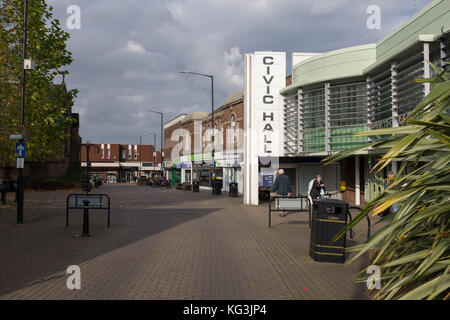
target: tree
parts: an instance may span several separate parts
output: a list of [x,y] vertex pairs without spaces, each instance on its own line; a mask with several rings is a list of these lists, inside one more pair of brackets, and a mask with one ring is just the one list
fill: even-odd
[[[369,250],[376,252],[370,263],[380,267],[383,286],[372,297],[376,299],[448,299],[450,286],[450,227],[449,223],[450,209],[450,74],[433,66],[438,74],[437,78],[416,80],[419,82],[430,82],[432,87],[431,91],[406,120],[404,126],[355,134],[359,136],[390,135],[389,137],[371,144],[331,156],[327,159],[328,163],[338,161],[359,151],[371,149],[383,155],[372,171],[380,171],[393,161],[402,162],[399,171],[392,184],[381,194],[367,205],[357,217],[335,237],[337,238],[343,235],[368,214],[377,215],[395,205],[400,205],[398,211],[389,215],[383,219],[386,223],[378,232],[370,237],[365,243],[353,247],[349,250],[358,252],[351,262]],[[356,278],[364,282],[367,276],[364,270]]]
[[[45,0],[34,0],[29,2],[28,13],[27,58],[32,58],[36,65],[35,70],[27,70],[26,97],[24,125],[25,139],[27,143],[27,161],[44,161],[53,159],[62,153],[64,142],[69,138],[72,119],[69,114],[78,90],[67,91],[64,86],[54,86],[53,82],[57,76],[64,76],[68,74],[64,67],[70,65],[73,60],[71,54],[66,48],[66,43],[69,38],[69,34],[61,29],[59,21],[53,18],[52,8],[47,6]],[[0,6],[0,161],[12,161],[14,156],[14,142],[8,139],[9,135],[19,133],[20,126],[21,81],[24,0],[1,0]]]

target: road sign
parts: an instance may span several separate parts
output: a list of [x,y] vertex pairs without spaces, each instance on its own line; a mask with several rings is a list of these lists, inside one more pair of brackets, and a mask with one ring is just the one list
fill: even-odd
[[24,167],[24,158],[17,158],[17,168],[19,168],[23,169]]
[[24,158],[26,154],[26,143],[24,142],[16,142],[15,149],[15,153],[17,158]]

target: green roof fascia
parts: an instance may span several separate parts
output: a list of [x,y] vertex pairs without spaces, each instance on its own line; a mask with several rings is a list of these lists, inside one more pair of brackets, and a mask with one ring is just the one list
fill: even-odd
[[366,44],[332,51],[314,56],[299,63],[293,68],[293,84],[280,90],[280,94],[284,95],[292,93],[297,89],[306,85],[338,79],[359,77],[364,75],[363,70],[368,66],[375,62],[376,54],[376,44]]
[[423,41],[428,42],[437,40],[441,35],[450,32],[450,26],[447,21],[450,21],[450,0],[435,0],[398,27],[386,36],[376,44],[376,62],[363,70],[365,74],[369,73],[373,70],[388,62],[396,56],[401,53],[412,47],[416,44]]
[[[340,49],[314,56],[301,62],[294,66],[292,78],[292,84],[280,90],[280,94],[285,95],[294,94],[298,88],[316,83],[351,77],[364,76],[368,74],[377,68],[388,62],[396,56],[422,41],[435,41],[443,34],[450,32],[450,26],[447,21],[450,21],[450,0],[434,0],[423,9],[375,44],[364,45]],[[369,63],[369,57],[364,58],[364,53],[369,54],[369,52],[364,52],[366,49],[371,51],[373,61]]]

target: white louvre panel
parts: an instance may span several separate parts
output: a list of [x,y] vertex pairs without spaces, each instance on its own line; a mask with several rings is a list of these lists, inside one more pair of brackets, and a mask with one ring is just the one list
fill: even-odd
[[301,116],[303,139],[303,151],[325,151],[325,88],[320,88],[318,89],[304,91],[299,98],[299,103],[301,106]]
[[424,85],[414,81],[424,77],[424,67],[423,52],[419,52],[396,66],[396,75],[394,80],[395,84],[395,89],[393,93],[397,100],[397,107],[399,119],[399,125],[402,125],[402,119],[408,115],[420,102],[424,97]]
[[367,96],[367,100],[369,123],[374,123],[388,119],[390,119],[392,115],[392,86],[391,71],[392,70],[388,69],[383,71],[376,75],[372,76],[368,82]]
[[443,36],[440,41],[441,52],[440,53],[440,59],[442,62],[445,61],[450,61],[450,37],[448,34],[447,36]]
[[298,123],[299,119],[298,106],[298,96],[296,93],[295,95],[291,95],[284,98],[284,149],[286,154],[294,154],[298,153],[298,142],[299,138],[298,131],[299,133]]

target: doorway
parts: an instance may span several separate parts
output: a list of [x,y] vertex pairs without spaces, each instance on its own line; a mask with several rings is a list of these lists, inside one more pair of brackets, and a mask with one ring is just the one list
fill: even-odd
[[307,166],[301,166],[297,169],[299,169],[298,180],[298,186],[299,194],[303,195],[308,196],[308,188],[309,182],[315,178],[317,174],[323,176],[323,166],[319,165],[311,165]]

